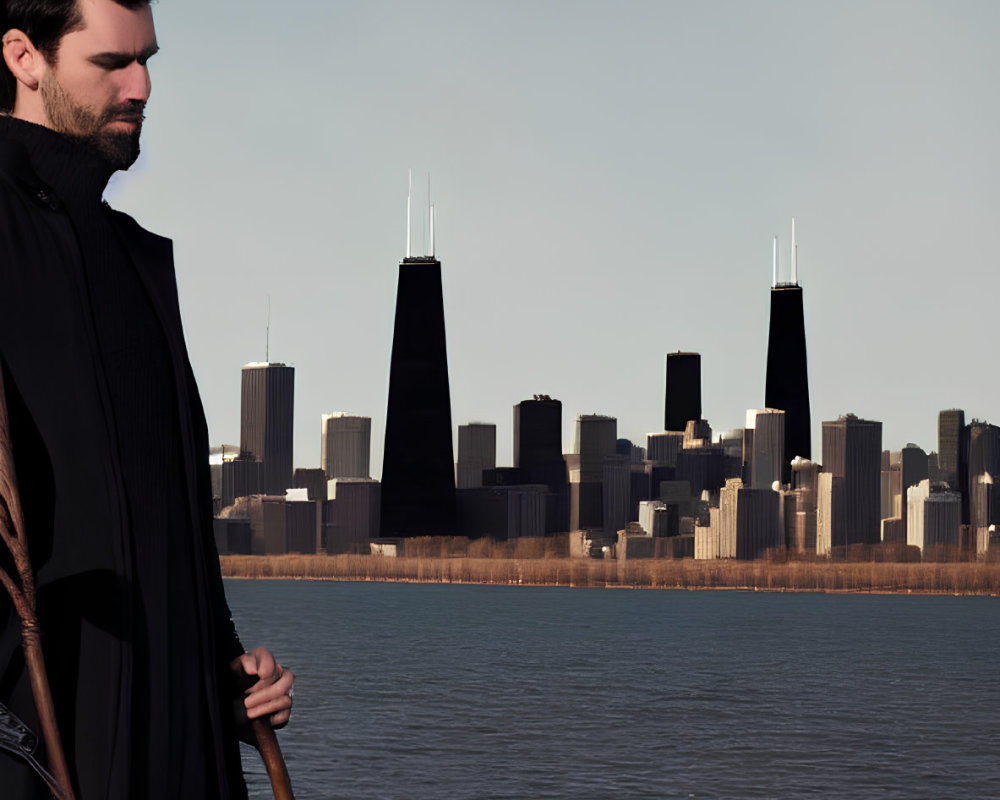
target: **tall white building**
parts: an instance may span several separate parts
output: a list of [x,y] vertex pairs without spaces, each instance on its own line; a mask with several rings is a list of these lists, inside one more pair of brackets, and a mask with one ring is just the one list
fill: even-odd
[[370,478],[370,458],[371,418],[352,415],[342,412],[322,415],[321,464],[328,480],[339,478]]

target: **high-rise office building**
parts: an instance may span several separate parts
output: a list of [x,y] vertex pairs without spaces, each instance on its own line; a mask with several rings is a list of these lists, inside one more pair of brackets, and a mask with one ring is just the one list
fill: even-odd
[[550,495],[547,499],[546,510],[546,529],[548,533],[569,531],[567,470],[562,448],[562,403],[546,395],[536,395],[533,399],[520,402],[513,408],[513,460],[515,468],[520,468],[526,484],[541,484],[548,487]]
[[817,555],[830,556],[834,547],[844,550],[847,537],[845,525],[844,480],[841,476],[824,471],[817,475],[815,527],[815,547]]
[[782,483],[790,483],[792,459],[796,457],[811,458],[811,422],[802,289],[797,280],[797,256],[793,221],[791,273],[789,282],[779,282],[777,237],[774,250],[774,276],[771,292],[770,316],[765,393],[765,404],[768,408],[781,409],[786,412],[785,427],[785,453],[782,465]]
[[578,415],[576,422],[574,452],[568,462],[570,489],[570,525],[572,529],[585,528],[604,529],[605,520],[603,495],[604,473],[604,464],[606,460],[616,455],[617,418],[600,415]]
[[875,544],[880,542],[881,499],[882,423],[859,418],[851,413],[833,421],[824,421],[822,425],[823,471],[843,479],[843,542],[832,540],[831,547],[860,543]]
[[370,477],[370,458],[371,418],[338,412],[322,415],[321,452],[321,465],[328,479],[353,477],[362,478]]
[[968,455],[965,446],[965,420],[964,411],[959,409],[950,409],[939,412],[938,423],[938,461],[942,479],[954,490],[961,491],[968,467]]
[[367,540],[378,536],[380,529],[380,482],[367,478],[336,478],[328,481],[326,500],[322,504],[322,544],[328,554],[353,552]]
[[265,493],[262,488],[263,484],[263,464],[249,456],[239,456],[234,459],[225,461],[221,464],[222,478],[221,504],[223,508],[233,505],[237,498]]
[[931,547],[958,548],[959,542],[961,499],[957,492],[931,487],[929,480],[925,479],[907,489],[907,544],[918,547],[922,552]]
[[684,432],[688,420],[701,420],[701,393],[700,354],[679,352],[667,354],[666,362],[665,417],[664,430]]
[[769,489],[755,489],[743,487],[737,493],[736,538],[736,559],[749,560],[763,558],[769,550],[779,549],[784,546],[783,530],[779,516],[779,493]]
[[916,444],[908,443],[900,452],[901,477],[902,493],[911,486],[917,485],[922,481],[929,478],[929,461],[927,453]]
[[744,441],[751,450],[744,457],[748,473],[748,487],[755,489],[771,489],[775,481],[782,482],[785,436],[786,413],[780,409],[747,409]]
[[630,520],[630,467],[626,456],[616,454],[606,458],[603,465],[602,486],[602,510],[604,531],[609,534],[625,528]]
[[496,469],[496,424],[474,422],[458,426],[458,459],[456,467],[457,488],[462,489],[483,487],[483,471]]
[[967,426],[968,456],[967,490],[968,496],[965,505],[968,509],[968,516],[962,521],[978,527],[983,527],[1000,522],[994,510],[990,508],[989,495],[981,490],[977,492],[977,487],[983,484],[983,477],[988,474],[990,483],[1000,479],[1000,427],[975,419]]
[[663,432],[651,433],[647,434],[647,458],[655,464],[665,466],[676,467],[678,455],[683,446],[684,433],[680,431],[665,431]]
[[381,531],[383,537],[405,537],[429,535],[453,535],[455,531],[456,505],[449,385],[440,261],[432,257],[406,257],[400,264],[390,370],[381,494]]
[[242,458],[249,458],[262,463],[261,490],[266,495],[283,495],[292,484],[293,448],[294,368],[280,363],[250,363],[242,368],[240,452]]

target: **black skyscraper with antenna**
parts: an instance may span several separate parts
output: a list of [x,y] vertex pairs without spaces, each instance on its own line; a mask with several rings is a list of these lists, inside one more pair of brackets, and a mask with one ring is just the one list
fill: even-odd
[[777,236],[774,241],[774,276],[771,294],[770,319],[764,406],[785,411],[785,449],[782,467],[782,483],[789,483],[791,476],[791,460],[795,457],[811,458],[811,424],[802,290],[797,281],[797,258],[793,220],[791,264],[791,281],[779,283]]
[[386,537],[407,537],[431,535],[454,535],[456,523],[455,467],[453,446],[441,272],[441,264],[433,255],[433,211],[430,207],[430,256],[410,257],[409,218],[407,229],[407,257],[400,263],[389,384],[381,494],[381,536]]

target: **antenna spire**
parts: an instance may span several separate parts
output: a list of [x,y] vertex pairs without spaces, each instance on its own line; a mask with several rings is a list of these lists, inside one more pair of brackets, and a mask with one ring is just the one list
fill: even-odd
[[[428,229],[432,224],[430,220],[431,208],[431,176],[428,170],[427,177],[427,204],[426,217],[427,227],[424,228],[424,236],[425,234],[424,247],[425,254],[427,256],[430,233]],[[433,247],[431,244],[431,254],[433,251]]]
[[434,207],[433,203],[430,207],[430,253],[431,257],[435,257],[435,239],[434,216]]
[[776,235],[773,240],[773,271],[772,288],[777,287],[778,277],[778,236]]
[[406,234],[406,258],[411,258],[411,207],[412,185],[412,168],[408,170],[408,184],[407,207]]
[[795,219],[793,216],[792,221],[792,241],[791,264],[791,282],[793,285],[797,285],[797,248],[795,230]]
[[266,331],[265,354],[265,363],[269,363],[269,336],[271,312],[271,300],[270,295],[268,295],[267,310]]

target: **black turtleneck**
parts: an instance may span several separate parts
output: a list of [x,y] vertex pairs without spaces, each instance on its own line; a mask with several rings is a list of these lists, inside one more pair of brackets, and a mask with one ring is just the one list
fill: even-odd
[[[113,170],[101,158],[76,141],[44,128],[8,118],[0,120],[0,136],[23,143],[33,170],[67,212],[82,254],[82,277],[113,418],[112,436],[123,479],[128,519],[125,542],[117,543],[131,561],[131,643],[132,681],[130,793],[134,798],[164,799],[213,797],[215,763],[206,763],[208,744],[206,702],[200,676],[204,657],[193,620],[198,612],[190,589],[197,576],[195,538],[191,533],[179,414],[175,372],[165,333],[141,276],[117,234],[112,212],[102,197]],[[79,722],[76,736],[88,730],[88,722]],[[88,765],[79,764],[82,776]]]

